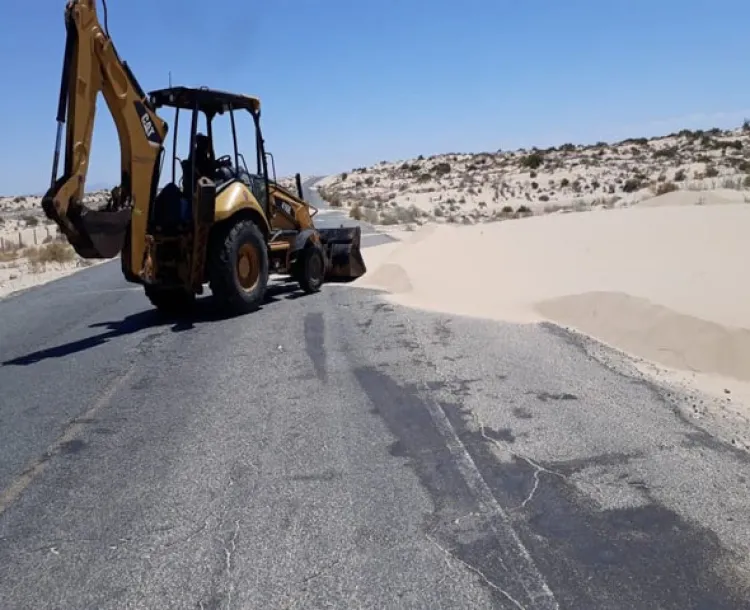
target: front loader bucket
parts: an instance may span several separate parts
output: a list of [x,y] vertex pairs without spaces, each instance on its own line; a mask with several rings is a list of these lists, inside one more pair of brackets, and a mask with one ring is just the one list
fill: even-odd
[[326,269],[326,281],[351,281],[360,277],[366,273],[366,267],[360,250],[361,230],[360,226],[325,229],[318,229],[327,256],[328,262]]

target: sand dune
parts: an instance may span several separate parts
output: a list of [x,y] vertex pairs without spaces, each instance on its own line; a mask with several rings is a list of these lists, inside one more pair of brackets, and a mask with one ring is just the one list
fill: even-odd
[[569,326],[631,354],[672,369],[728,378],[740,382],[750,382],[750,283],[746,266],[750,256],[750,205],[728,203],[724,205],[668,205],[610,210],[583,214],[551,215],[471,226],[427,225],[373,261],[368,274],[355,285],[387,291],[395,302],[419,308],[518,322],[550,321]]

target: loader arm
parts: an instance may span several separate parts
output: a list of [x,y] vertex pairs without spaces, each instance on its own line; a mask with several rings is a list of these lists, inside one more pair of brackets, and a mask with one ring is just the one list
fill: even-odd
[[[123,269],[136,276],[142,267],[150,206],[158,184],[163,143],[168,128],[166,123],[158,116],[126,63],[120,60],[106,27],[106,3],[105,8],[105,29],[100,25],[96,9],[96,0],[69,0],[65,10],[65,22],[67,35],[57,119],[58,125],[51,186],[43,198],[42,205],[46,215],[55,222],[81,257],[95,259],[115,257],[123,249],[126,233],[129,233],[128,246],[123,253]],[[119,139],[121,156],[121,183],[105,210],[91,210],[82,205],[89,163],[98,92],[103,95],[116,127]],[[67,121],[62,177],[57,177],[63,127]]]

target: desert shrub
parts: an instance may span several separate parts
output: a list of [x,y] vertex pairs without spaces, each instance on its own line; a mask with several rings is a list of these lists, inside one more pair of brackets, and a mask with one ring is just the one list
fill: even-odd
[[398,223],[413,223],[420,217],[421,213],[419,209],[412,205],[408,208],[404,207],[399,207],[395,208],[394,213]]
[[661,149],[654,152],[653,155],[656,158],[667,158],[671,159],[676,157],[678,152],[677,147],[672,146],[667,148]]
[[679,169],[675,174],[673,180],[677,182],[685,181],[686,177],[686,173],[684,169]]
[[544,159],[542,155],[538,152],[534,152],[521,158],[519,164],[520,162],[521,167],[530,169],[534,170],[539,168],[542,164]]
[[746,188],[750,188],[750,175],[746,175],[743,180],[743,186]]
[[12,248],[13,249],[0,250],[0,263],[10,262],[18,258],[18,249]]
[[434,170],[433,168],[434,173],[438,176],[442,176],[451,172],[451,167],[449,163],[443,162],[435,165]]
[[634,192],[642,188],[642,184],[640,180],[635,178],[630,179],[626,180],[622,187],[622,189],[625,193],[629,193]]
[[505,206],[500,210],[496,210],[491,214],[491,219],[496,220],[509,219],[514,217],[514,213],[513,209],[509,206]]
[[548,195],[541,195],[539,198],[540,201],[544,202],[548,202],[550,198],[549,197]]
[[719,171],[716,167],[712,166],[708,166],[705,171],[705,177],[709,178],[718,176],[719,175]]
[[671,192],[677,191],[678,187],[675,183],[671,182],[666,182],[658,185],[655,191],[656,195],[662,195]]
[[[399,223],[397,216],[392,212],[388,211],[383,213],[380,217],[379,223],[383,225],[395,225]],[[367,222],[372,222],[371,220]]]
[[364,207],[362,211],[362,219],[366,222],[373,224],[377,224],[380,219],[380,215],[376,209]]
[[727,189],[731,189],[740,190],[742,187],[742,181],[739,177],[732,178],[734,177],[726,177],[722,180],[721,187]]
[[30,215],[26,215],[22,217],[23,222],[24,221],[27,226],[32,227],[37,226],[39,223],[39,218],[35,216]]
[[570,180],[567,178],[563,178],[561,181],[560,186],[563,188],[568,187],[570,184]]
[[61,263],[70,262],[75,259],[75,253],[73,249],[69,244],[61,242],[52,242],[37,248],[33,248],[27,249],[26,254],[29,260],[33,264],[41,264],[54,262]]
[[516,211],[516,216],[520,217],[531,216],[533,213],[530,208],[524,205],[521,205]]
[[326,199],[325,199],[328,203],[330,207],[338,208],[344,206],[340,196],[336,193],[332,193],[328,193]]

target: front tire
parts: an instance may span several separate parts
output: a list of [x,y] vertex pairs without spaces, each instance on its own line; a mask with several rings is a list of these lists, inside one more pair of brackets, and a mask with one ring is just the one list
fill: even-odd
[[325,259],[321,248],[311,244],[305,248],[300,254],[297,263],[296,278],[302,290],[308,294],[318,292],[323,285],[325,273]]
[[264,300],[269,276],[269,264],[266,243],[263,235],[255,223],[250,220],[240,220],[234,224],[216,241],[208,255],[208,270],[209,284],[212,292],[222,308],[232,315],[248,313],[258,309]]
[[187,314],[192,311],[195,301],[195,295],[181,289],[156,287],[152,286],[145,286],[145,295],[160,314],[171,317]]

